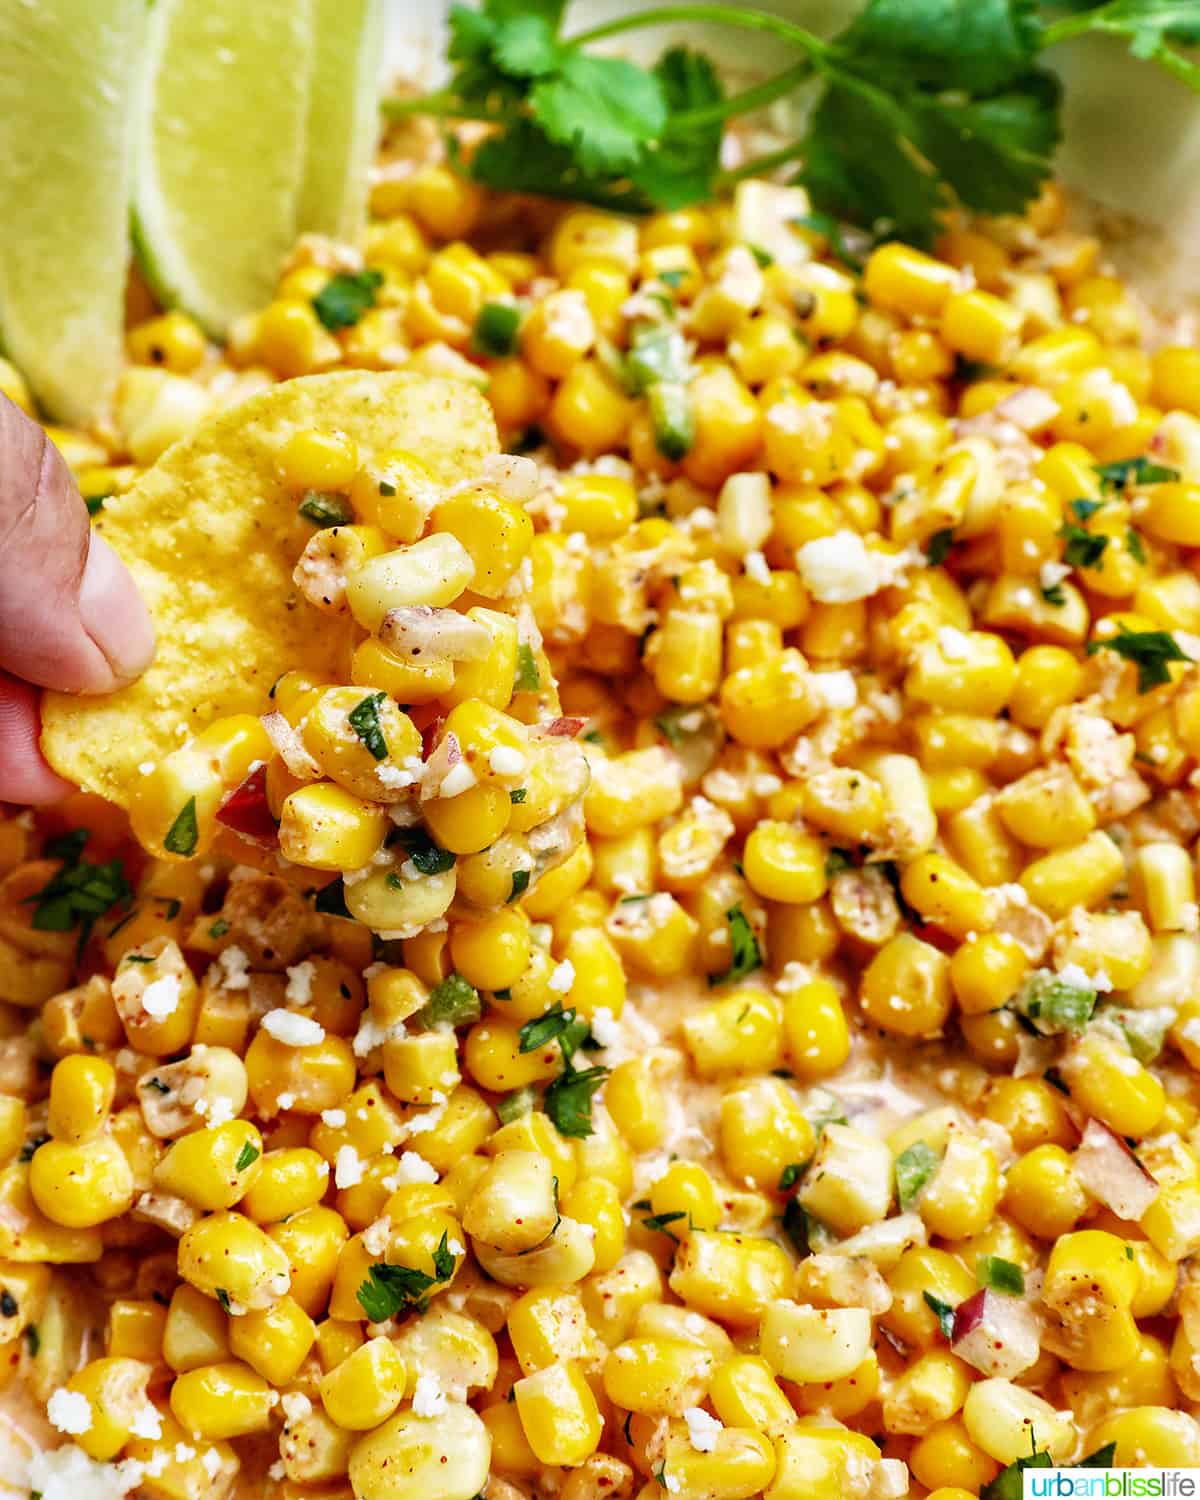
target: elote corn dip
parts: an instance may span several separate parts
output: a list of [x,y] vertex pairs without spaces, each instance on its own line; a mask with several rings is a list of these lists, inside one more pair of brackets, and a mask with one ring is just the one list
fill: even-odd
[[[931,256],[893,242],[863,254],[804,227],[804,191],[749,179],[731,201],[642,219],[492,196],[443,167],[391,161],[378,170],[365,253],[311,238],[299,245],[271,302],[218,349],[179,311],[135,317],[112,429],[51,432],[96,513],[204,415],[281,380],[344,367],[451,375],[487,395],[508,454],[449,487],[431,484],[419,451],[361,452],[335,429],[299,432],[279,461],[312,534],[295,563],[296,608],[352,615],[361,637],[341,681],[315,681],[298,661],[255,715],[222,720],[145,773],[129,819],[92,796],[0,821],[0,1369],[11,1462],[44,1499],[283,1500],[900,1500],[1009,1500],[1025,1464],[1200,1465],[1200,1077],[1200,349],[1151,343],[1145,310],[1048,188],[1023,220],[955,221]],[[4,392],[29,408],[17,373],[2,365]]]

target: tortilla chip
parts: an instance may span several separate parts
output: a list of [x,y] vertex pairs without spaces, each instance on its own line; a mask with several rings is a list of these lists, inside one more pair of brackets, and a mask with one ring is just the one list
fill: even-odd
[[334,679],[343,676],[357,629],[350,617],[321,614],[300,599],[292,583],[292,569],[314,528],[297,513],[297,496],[278,479],[275,457],[284,441],[299,428],[337,429],[354,439],[364,455],[387,449],[414,450],[443,483],[473,476],[498,445],[491,409],[479,393],[465,384],[404,373],[338,372],[287,381],[213,417],[173,448],[127,492],[106,501],[94,524],[131,569],[159,632],[157,656],[141,680],[105,698],[87,698],[48,692],[44,695],[42,747],[52,767],[72,782],[127,807],[140,764],[158,761],[217,718],[234,713],[266,711],[270,687],[285,670],[298,667]]

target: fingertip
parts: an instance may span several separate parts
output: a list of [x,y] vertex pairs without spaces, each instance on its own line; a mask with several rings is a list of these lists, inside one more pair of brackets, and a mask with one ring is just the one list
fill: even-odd
[[51,769],[41,752],[39,744],[40,730],[39,695],[38,689],[0,672],[0,800],[25,805],[58,802],[74,789]]
[[155,648],[155,630],[150,616],[125,565],[104,539],[93,530],[79,590],[79,614],[82,625],[109,665],[113,681],[89,690],[108,691],[135,679],[152,660]]

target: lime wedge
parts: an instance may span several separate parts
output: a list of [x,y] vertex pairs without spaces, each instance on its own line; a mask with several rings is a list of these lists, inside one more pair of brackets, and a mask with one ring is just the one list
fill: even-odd
[[360,238],[365,219],[369,169],[375,153],[379,127],[379,76],[383,39],[383,0],[313,0],[315,48],[308,121],[306,169],[299,210],[299,228],[354,243]]
[[165,304],[183,307],[216,336],[224,335],[233,319],[266,303],[298,229],[297,209],[304,176],[308,106],[313,49],[311,0],[155,0],[149,14],[145,59],[134,124],[134,243],[148,280]]
[[83,424],[103,411],[110,397],[122,359],[123,294],[127,267],[128,154],[126,149],[128,109],[145,10],[140,0],[40,0],[35,4],[0,4],[0,225],[0,341],[26,377],[45,412],[59,421]]

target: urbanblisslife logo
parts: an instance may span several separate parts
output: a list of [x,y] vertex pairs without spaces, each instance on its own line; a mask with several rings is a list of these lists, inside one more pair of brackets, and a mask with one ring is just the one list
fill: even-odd
[[1176,1497],[1200,1497],[1200,1468],[1169,1468],[1109,1469],[1075,1468],[1043,1469],[1027,1468],[1022,1472],[1024,1500],[1144,1500],[1172,1500]]

